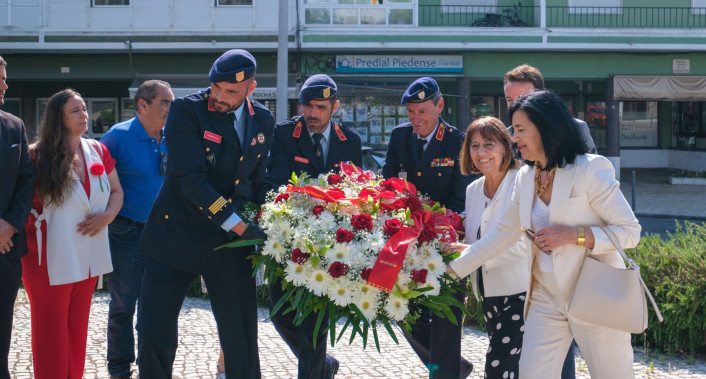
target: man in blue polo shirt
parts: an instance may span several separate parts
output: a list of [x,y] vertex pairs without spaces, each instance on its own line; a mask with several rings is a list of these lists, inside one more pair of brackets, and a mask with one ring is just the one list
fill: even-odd
[[[145,256],[137,247],[150,211],[163,182],[166,166],[166,149],[163,132],[170,106],[174,98],[169,84],[159,80],[150,80],[143,83],[138,89],[134,98],[136,117],[113,126],[101,139],[116,161],[116,167],[124,193],[123,206],[115,220],[109,225],[109,236],[112,260],[114,271],[108,275],[110,296],[107,349],[108,370],[112,378],[131,378],[131,363],[135,361],[134,348],[135,344],[132,324],[144,269]],[[141,332],[138,326],[138,340]]]

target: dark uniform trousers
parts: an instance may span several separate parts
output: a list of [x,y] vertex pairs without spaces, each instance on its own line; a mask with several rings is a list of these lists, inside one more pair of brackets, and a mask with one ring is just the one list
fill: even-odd
[[[414,134],[410,123],[402,124],[393,129],[390,139],[383,174],[385,178],[404,176],[417,187],[418,192],[428,195],[432,201],[436,201],[456,212],[463,212],[465,205],[465,189],[475,177],[460,174],[459,160],[460,150],[466,134],[442,121],[434,133],[430,142],[420,158],[417,154],[418,137]],[[461,310],[452,306],[452,310],[459,321],[458,325],[434,315],[427,309],[422,309],[422,315],[412,327],[411,333],[405,332],[404,336],[422,361],[428,367],[437,366],[434,378],[449,378],[458,379],[467,362],[463,362],[461,355]],[[462,304],[466,294],[460,292],[454,295]]]
[[12,238],[13,246],[8,253],[0,254],[0,379],[9,379],[8,358],[11,336],[14,306],[22,274],[21,258],[26,252],[26,242],[24,228],[32,204],[34,167],[28,151],[28,144],[24,125],[20,119],[8,113],[0,111],[0,218],[14,226],[17,232]]
[[[276,124],[267,171],[267,180],[269,188],[276,190],[282,185],[286,185],[292,173],[299,175],[305,171],[311,178],[332,171],[339,172],[339,162],[350,162],[358,166],[362,164],[361,140],[357,133],[348,127],[332,123],[329,126],[331,130],[328,143],[328,152],[323,172],[317,168],[316,154],[313,142],[307,131],[304,118],[296,117]],[[289,307],[287,303],[271,318],[276,329],[298,359],[298,379],[331,378],[334,359],[326,354],[327,334],[321,332],[316,337],[316,348],[314,348],[314,332],[317,315],[311,314],[297,327],[294,323],[295,312],[283,313]],[[280,281],[269,284],[270,302],[270,312],[284,294]],[[319,330],[324,331],[328,325],[328,317],[325,316]]]
[[272,113],[256,101],[246,100],[244,111],[245,134],[240,145],[232,121],[227,114],[216,112],[210,102],[210,90],[178,99],[172,103],[165,128],[166,147],[170,152],[165,179],[148,218],[139,246],[146,256],[145,269],[142,282],[139,315],[142,334],[138,352],[139,374],[142,379],[166,379],[171,377],[177,346],[177,319],[188,288],[197,275],[202,275],[207,286],[225,360],[227,378],[260,378],[260,369],[257,342],[257,311],[252,264],[247,258],[253,248],[213,250],[231,240],[230,234],[220,226],[249,200],[260,204],[265,182],[265,173],[274,124]]

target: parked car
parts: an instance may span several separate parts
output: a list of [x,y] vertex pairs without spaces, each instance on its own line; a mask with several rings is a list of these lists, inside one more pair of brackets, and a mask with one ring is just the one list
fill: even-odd
[[380,173],[385,162],[385,153],[378,151],[374,151],[371,147],[365,146],[362,149],[362,168],[365,170],[369,170],[378,173]]
[[592,105],[588,105],[587,110],[586,123],[593,127],[605,128],[606,122],[605,107],[601,106]]

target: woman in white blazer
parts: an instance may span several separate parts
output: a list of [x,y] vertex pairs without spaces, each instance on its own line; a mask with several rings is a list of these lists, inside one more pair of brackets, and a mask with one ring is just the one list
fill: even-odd
[[[524,320],[522,315],[529,273],[528,269],[529,251],[517,238],[515,245],[500,254],[484,262],[471,276],[474,294],[481,302],[489,340],[489,346],[486,354],[485,371],[485,378],[517,378],[523,335]],[[467,187],[465,202],[465,242],[472,245],[482,236],[496,228],[500,218],[511,203],[511,198],[520,162],[514,159],[511,144],[511,137],[502,121],[493,117],[482,117],[471,123],[467,129],[460,157],[460,168],[463,175],[483,173],[482,177],[474,181]]]
[[121,207],[123,195],[112,158],[107,148],[98,142],[81,138],[87,131],[89,119],[85,103],[77,92],[67,89],[50,96],[40,127],[38,142],[30,146],[35,168],[35,195],[30,217],[25,227],[27,238],[28,253],[22,260],[24,284],[30,301],[34,376],[38,379],[52,378],[77,379],[83,376],[91,298],[98,276],[112,271],[112,267],[106,226],[114,219]]
[[[617,237],[624,249],[637,246],[641,228],[620,189],[611,163],[602,156],[585,154],[585,146],[572,123],[571,114],[558,96],[548,91],[538,91],[520,97],[510,109],[514,133],[512,141],[516,144],[526,165],[519,170],[511,202],[496,228],[472,245],[463,249],[462,255],[450,264],[449,270],[464,278],[490,259],[507,251],[522,234],[521,227],[537,230],[534,241],[541,249],[534,247],[526,237],[523,242],[532,252],[527,266],[531,273],[527,286],[528,295],[524,308],[525,330],[519,369],[520,378],[560,378],[563,361],[572,339],[576,341],[593,379],[634,377],[632,370],[633,354],[628,333],[580,321],[568,314],[567,308],[586,253],[614,267],[625,267],[622,259],[601,227],[608,227]],[[450,245],[447,250],[458,250],[459,246]]]

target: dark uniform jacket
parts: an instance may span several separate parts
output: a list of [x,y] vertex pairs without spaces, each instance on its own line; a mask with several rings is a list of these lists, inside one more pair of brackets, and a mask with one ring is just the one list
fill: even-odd
[[419,193],[427,195],[433,200],[456,212],[464,212],[465,200],[465,189],[475,177],[462,175],[460,171],[459,157],[465,134],[442,121],[437,129],[421,158],[417,157],[417,144],[418,136],[414,134],[411,123],[404,123],[394,128],[391,134],[385,164],[383,168],[383,174],[385,178],[406,176],[407,180],[415,185]]
[[[281,122],[276,125],[267,170],[267,180],[270,190],[277,190],[281,185],[287,185],[293,171],[297,175],[305,172],[311,177],[315,177],[322,173],[318,169],[314,145],[305,124],[304,117],[296,117]],[[328,152],[324,166],[323,174],[332,171],[338,172],[340,162],[350,162],[360,167],[362,163],[362,157],[361,140],[358,134],[351,128],[331,122],[329,126],[331,130],[328,144]]]
[[28,144],[24,124],[20,119],[8,113],[0,111],[0,218],[13,225],[17,232],[12,239],[13,246],[6,255],[10,259],[17,260],[26,254],[26,241],[24,237],[24,226],[31,208],[33,193],[34,166],[28,151]]
[[245,203],[253,201],[259,204],[263,199],[256,195],[263,193],[267,161],[274,125],[273,115],[266,107],[255,101],[247,99],[244,106],[245,127],[244,152],[236,142],[237,138],[233,123],[227,114],[217,112],[210,103],[210,89],[174,101],[171,106],[165,128],[165,138],[169,155],[165,180],[152,208],[140,244],[140,249],[149,257],[163,264],[187,272],[201,273],[218,262],[221,251],[213,252],[214,248],[228,242],[229,234],[220,227],[234,212],[238,212]]

